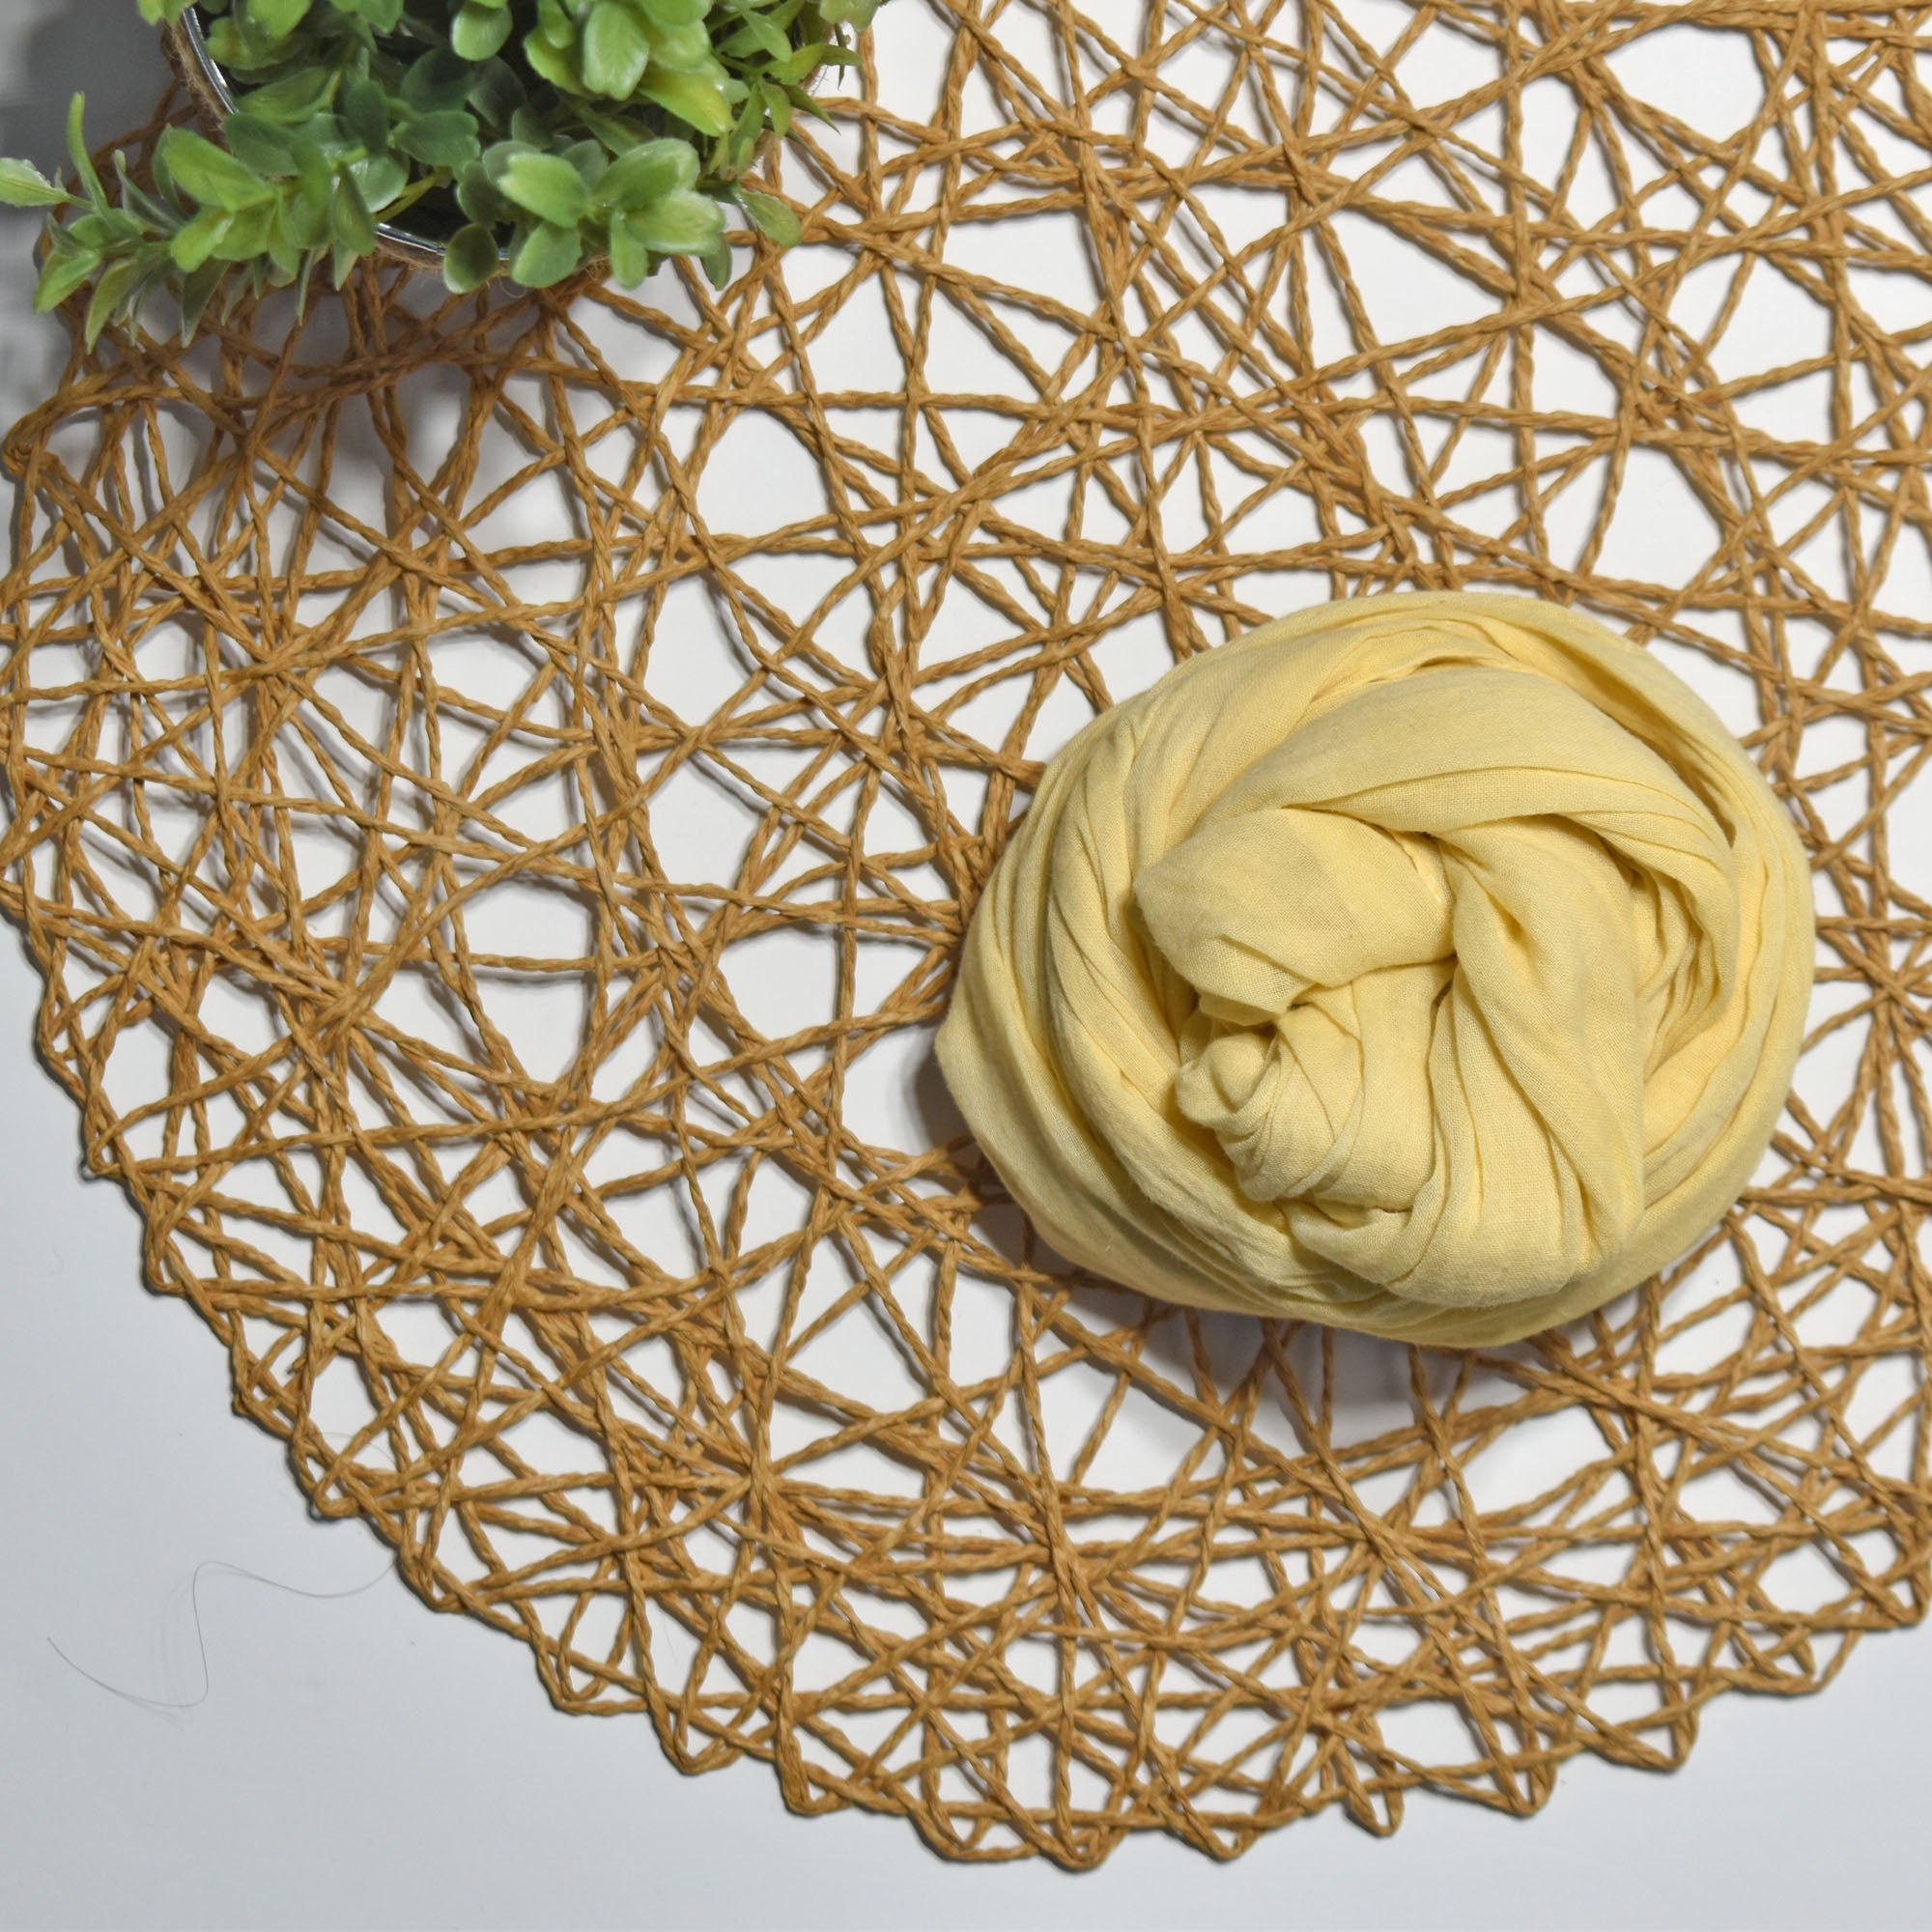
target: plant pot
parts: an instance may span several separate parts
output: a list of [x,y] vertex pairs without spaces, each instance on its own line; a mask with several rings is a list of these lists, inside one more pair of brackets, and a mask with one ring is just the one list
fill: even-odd
[[[190,7],[175,22],[162,28],[163,47],[208,132],[217,138],[224,119],[236,108],[236,98],[225,71],[208,50],[196,8]],[[443,239],[388,221],[377,221],[378,256],[416,270],[440,271],[443,257]]]
[[[191,6],[162,31],[164,50],[210,135],[218,138],[223,121],[238,103],[225,71],[208,49],[196,7]],[[440,272],[446,242],[463,223],[462,215],[420,207],[411,210],[412,225],[377,220],[377,256],[420,270]],[[778,137],[768,128],[758,144],[753,164],[766,163],[779,149]],[[820,85],[827,70],[821,66],[804,83],[809,92]]]

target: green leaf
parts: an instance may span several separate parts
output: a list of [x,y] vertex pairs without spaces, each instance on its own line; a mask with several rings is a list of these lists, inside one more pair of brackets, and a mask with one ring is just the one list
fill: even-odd
[[619,100],[629,99],[636,90],[653,51],[651,41],[639,14],[622,0],[597,0],[586,17],[582,36],[581,62],[584,84],[592,91]]
[[378,211],[384,209],[403,192],[408,184],[408,174],[403,164],[390,155],[370,157],[351,165],[346,172],[354,182],[365,207]]
[[497,190],[487,172],[485,162],[478,160],[466,165],[459,173],[455,185],[456,199],[461,210],[471,223],[490,227],[512,217],[512,206]]
[[722,135],[731,128],[732,114],[722,91],[713,83],[696,75],[653,70],[647,71],[637,92],[660,105],[704,134]]
[[[547,224],[575,231],[589,210],[589,196],[580,173],[560,156],[526,152],[514,155],[496,176],[496,185],[507,198]],[[519,272],[516,279],[527,280]]]
[[273,202],[264,202],[235,213],[213,251],[215,258],[225,261],[251,263],[268,249],[276,211]]
[[509,272],[513,280],[528,288],[549,287],[568,276],[578,266],[582,256],[582,241],[577,229],[544,222],[531,229],[512,256]]
[[106,207],[106,198],[84,139],[83,126],[84,95],[76,93],[71,100],[66,133],[70,154],[87,198],[98,209]]
[[532,33],[525,38],[524,54],[528,65],[540,78],[567,93],[582,93],[585,87],[576,48],[559,49],[549,43],[539,34]]
[[258,28],[269,41],[280,41],[298,26],[310,11],[312,0],[247,0],[246,11],[248,23]]
[[64,206],[72,199],[65,189],[47,179],[28,161],[0,157],[0,203],[15,207]]
[[654,29],[650,36],[652,66],[681,72],[706,74],[715,81],[723,78],[724,69],[715,57],[710,38],[702,24],[695,23],[674,28]]
[[497,58],[486,62],[479,68],[467,101],[484,128],[499,132],[508,128],[514,115],[525,103],[526,97],[524,82],[507,61]]
[[714,288],[722,291],[730,282],[733,266],[730,245],[721,235],[719,242],[700,258],[703,269]]
[[281,198],[280,217],[294,244],[306,252],[324,247],[329,238],[329,209],[335,193],[334,175],[318,154],[315,171],[305,170],[300,182]]
[[480,62],[490,59],[499,51],[510,36],[512,21],[506,6],[483,4],[483,0],[471,0],[458,10],[450,29],[452,50],[466,61]]
[[446,49],[435,48],[415,61],[403,75],[399,91],[404,103],[420,115],[460,107],[469,93],[474,77],[469,63]]
[[[733,163],[740,171],[748,165],[763,133],[762,94],[746,87],[737,97],[737,110],[730,141]],[[727,88],[727,99],[732,98]]]
[[797,214],[787,204],[766,193],[740,185],[739,200],[754,225],[759,231],[782,248],[797,245],[802,238],[802,228]]
[[240,71],[244,66],[253,65],[252,41],[234,20],[223,18],[213,22],[204,35],[208,50],[216,63],[232,71]]
[[803,114],[815,121],[828,127],[835,125],[830,114],[804,88],[794,85],[785,85],[784,92],[792,106],[794,114]]
[[648,206],[673,191],[690,187],[698,175],[698,160],[695,150],[686,141],[665,138],[639,143],[612,160],[595,184],[594,198],[598,206],[630,212]]
[[223,139],[234,156],[247,169],[257,176],[287,174],[295,171],[294,147],[287,134],[270,123],[243,111],[228,116],[223,125]]
[[90,249],[55,249],[45,261],[32,304],[37,313],[46,313],[58,306],[94,276],[99,267],[99,256]]
[[212,256],[228,232],[232,217],[219,209],[206,209],[174,235],[170,246],[170,255],[176,269],[185,273],[190,273],[200,269]]
[[736,57],[746,57],[760,51],[781,61],[793,51],[787,37],[761,14],[746,13],[739,29],[722,43],[723,50]]
[[500,257],[495,235],[489,228],[473,223],[459,231],[446,246],[443,261],[444,281],[451,291],[460,295],[483,286],[499,271]]
[[343,90],[341,105],[343,119],[355,139],[371,155],[382,154],[387,146],[390,124],[388,105],[383,89],[368,77],[357,77]]
[[198,203],[236,212],[268,199],[273,191],[233,155],[187,128],[174,125],[163,131],[159,145],[166,156],[169,171],[180,190]]
[[352,131],[339,114],[326,112],[314,116],[289,130],[297,142],[325,152],[340,159],[345,151],[357,146]]
[[273,215],[266,241],[266,250],[279,276],[291,282],[299,270],[304,247],[288,226],[286,208],[278,208],[273,211]]
[[543,152],[539,145],[528,139],[517,136],[510,139],[494,143],[482,153],[481,165],[490,183],[499,188],[505,172],[517,158]]
[[192,339],[197,330],[214,293],[227,270],[226,265],[213,260],[185,278],[178,297],[182,312],[182,338],[185,342]]
[[241,105],[250,115],[284,126],[299,127],[318,113],[329,99],[337,75],[330,68],[312,68],[296,71],[261,87],[250,89],[242,97]]
[[655,25],[665,28],[674,28],[696,24],[704,20],[709,0],[638,0],[643,12]]
[[110,209],[103,213],[87,214],[70,223],[66,232],[75,244],[106,254],[140,239],[139,226],[118,211]]
[[111,264],[102,272],[97,282],[85,317],[84,335],[87,348],[92,349],[109,320],[125,298],[130,295],[143,273],[143,264],[137,256],[128,256]]
[[823,45],[811,44],[796,50],[784,61],[774,63],[768,71],[774,78],[786,85],[800,85],[811,76],[823,60],[824,50]]
[[579,117],[585,128],[611,156],[620,156],[649,137],[648,132],[626,112],[609,112],[584,100],[579,107]]
[[651,206],[625,215],[625,225],[634,240],[659,254],[685,253],[702,255],[717,245],[724,236],[724,215],[717,202],[706,195],[676,189]]
[[335,245],[338,272],[345,250],[354,258],[373,251],[377,239],[373,217],[352,174],[345,176],[330,210],[330,233]]
[[632,235],[624,218],[620,214],[611,220],[609,227],[609,252],[612,276],[623,286],[634,289],[650,274],[653,257],[646,243]]
[[455,109],[421,114],[396,130],[392,144],[403,153],[432,167],[457,168],[480,154],[475,120],[467,110]]
[[298,135],[294,142],[300,191],[304,196],[317,198],[325,205],[334,194],[337,163],[317,142]]

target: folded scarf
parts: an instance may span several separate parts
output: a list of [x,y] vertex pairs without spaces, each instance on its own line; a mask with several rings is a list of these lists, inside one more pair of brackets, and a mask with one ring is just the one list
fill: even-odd
[[1583,615],[1528,598],[1441,592],[1321,606],[1197,657],[1096,720],[1053,761],[979,901],[937,1051],[952,1095],[1010,1192],[1055,1248],[1099,1275],[1170,1301],[1317,1321],[1447,1347],[1499,1344],[1585,1313],[1658,1270],[1722,1216],[1762,1156],[1790,1083],[1811,985],[1813,926],[1807,860],[1792,825],[1750,759],[1706,704],[1653,658]]

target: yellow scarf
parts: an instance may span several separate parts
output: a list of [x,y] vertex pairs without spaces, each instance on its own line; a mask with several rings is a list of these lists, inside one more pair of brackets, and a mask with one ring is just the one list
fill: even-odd
[[1713,1226],[1749,1178],[1783,1102],[1801,1040],[1812,973],[1813,923],[1806,855],[1770,787],[1714,713],[1661,664],[1587,617],[1528,598],[1442,592],[1328,604],[1193,659],[1088,726],[1055,760],[993,872],[973,921],[938,1055],[957,1105],[1014,1197],[1055,1247],[1098,1274],[1171,1301],[1306,1319],[1448,1347],[1502,1343],[1587,1312],[1652,1273]]

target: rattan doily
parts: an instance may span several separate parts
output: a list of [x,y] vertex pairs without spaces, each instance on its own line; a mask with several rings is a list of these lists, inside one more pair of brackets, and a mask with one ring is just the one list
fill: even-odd
[[[859,106],[790,154],[809,243],[713,298],[696,283],[447,308],[390,274],[319,300],[294,348],[280,308],[189,353],[110,340],[7,444],[23,494],[5,700],[5,898],[46,978],[41,1047],[84,1109],[87,1160],[140,1204],[153,1284],[192,1301],[231,1353],[238,1405],[280,1435],[317,1508],[372,1521],[420,1594],[525,1638],[562,1707],[646,1711],[680,1766],[770,1758],[791,1805],[900,1811],[948,1853],[1098,1861],[1127,1831],[1161,1826],[1216,1854],[1334,1801],[1384,1830],[1416,1784],[1527,1812],[1573,1752],[1672,1765],[1716,1692],[1816,1687],[1859,1633],[1915,1621],[1926,1606],[1927,841],[1898,810],[1932,750],[1925,345],[1932,337],[1921,13],[1812,6],[1209,5],[895,0]],[[1146,1306],[1037,1252],[948,1117],[928,1051],[963,914],[1044,753],[1172,660],[1318,597],[1420,584],[1505,585],[1580,603],[1665,654],[1745,731],[1815,851],[1823,953],[1813,1038],[1772,1154],[1729,1225],[1659,1285],[1536,1344],[1467,1357]]]

